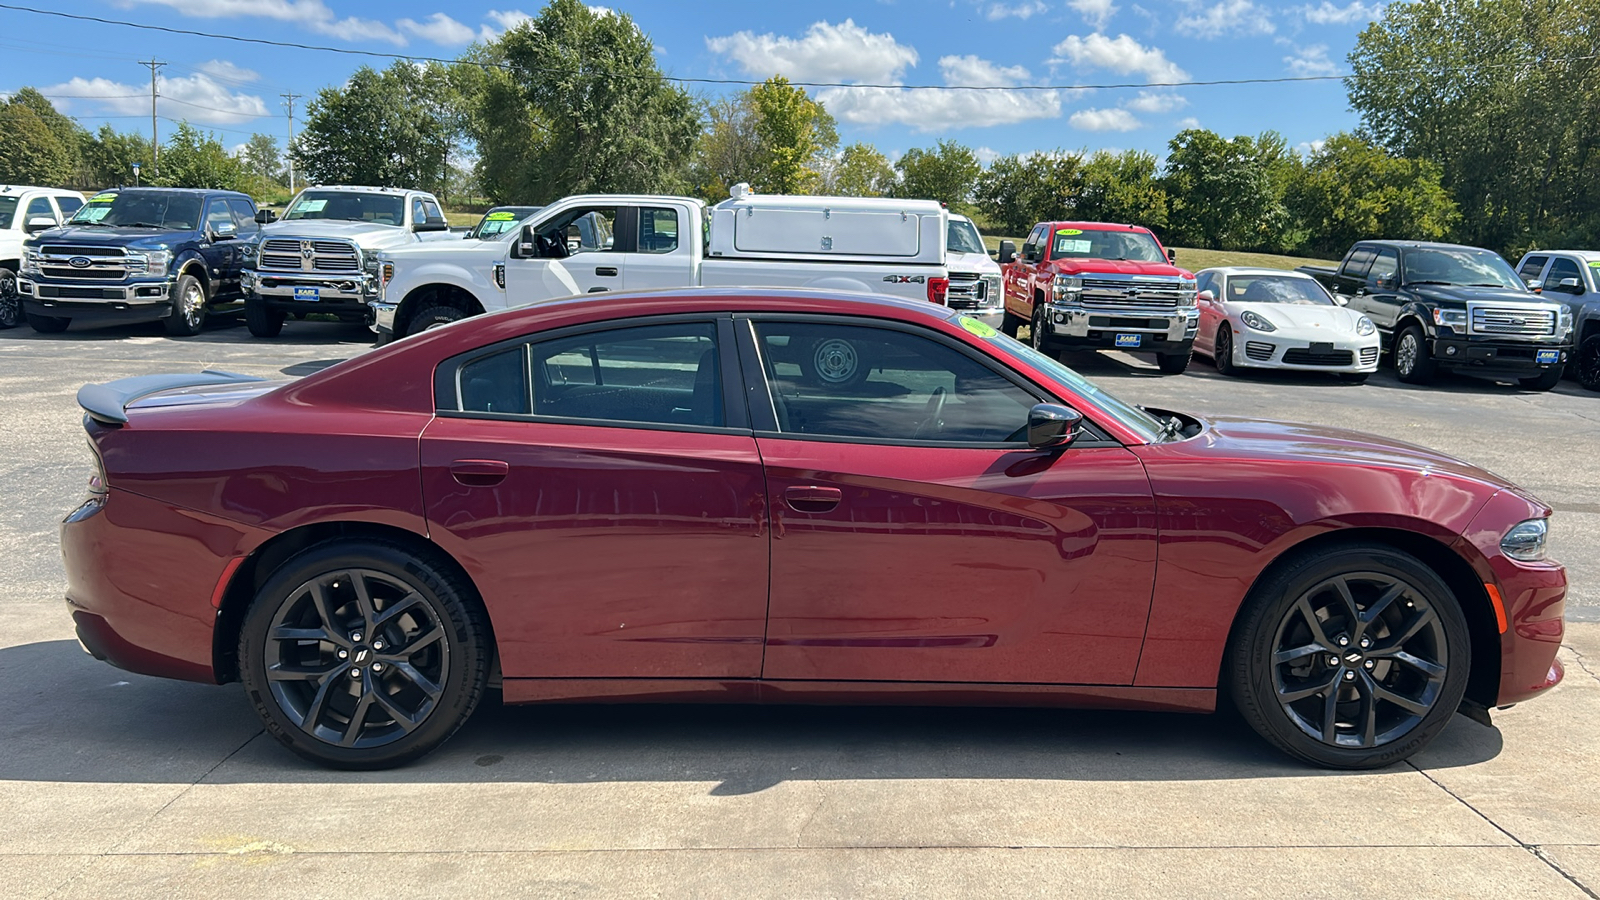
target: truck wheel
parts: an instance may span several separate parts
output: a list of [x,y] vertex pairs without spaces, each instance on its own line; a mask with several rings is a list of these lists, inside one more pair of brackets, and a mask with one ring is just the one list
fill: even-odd
[[1005,310],[1002,317],[1001,332],[1010,337],[1015,338],[1023,323],[1023,320],[1009,311]]
[[419,334],[424,331],[443,326],[467,317],[467,313],[460,309],[452,306],[432,306],[421,311],[407,323],[405,333],[408,336]]
[[1518,383],[1522,388],[1534,391],[1548,391],[1554,388],[1560,381],[1564,372],[1564,367],[1557,366],[1543,371],[1537,376],[1518,379]]
[[871,363],[864,357],[863,348],[853,342],[838,338],[822,338],[813,342],[799,361],[804,376],[814,385],[847,390],[854,389],[866,380],[871,370]]
[[1174,375],[1181,374],[1188,368],[1192,355],[1192,350],[1176,354],[1157,354],[1157,360],[1160,371],[1164,374]]
[[1410,325],[1400,333],[1395,342],[1394,363],[1397,375],[1402,382],[1414,384],[1428,384],[1433,381],[1437,365],[1431,356],[1425,336],[1418,326]]
[[9,269],[0,268],[0,328],[14,328],[23,321],[23,314],[21,300],[16,289],[16,274]]
[[286,318],[284,311],[272,309],[264,298],[252,296],[245,299],[245,316],[248,329],[251,335],[258,338],[273,338],[280,334]]
[[64,332],[69,326],[71,319],[66,317],[56,317],[39,315],[28,313],[26,317],[27,322],[37,333],[52,334]]
[[1045,330],[1043,319],[1045,311],[1043,303],[1036,303],[1033,313],[1030,326],[1030,344],[1033,349],[1047,356],[1054,358],[1046,345]]
[[1600,391],[1600,335],[1595,335],[1585,340],[1577,350],[1575,374],[1577,379],[1582,386],[1592,391]]
[[204,287],[198,279],[191,275],[186,274],[179,276],[176,283],[171,312],[163,321],[168,336],[192,336],[200,333],[205,320],[207,299]]
[[1219,327],[1215,338],[1213,352],[1213,359],[1216,370],[1220,375],[1231,376],[1239,374],[1239,368],[1235,363],[1233,357],[1232,334],[1231,329],[1225,324]]

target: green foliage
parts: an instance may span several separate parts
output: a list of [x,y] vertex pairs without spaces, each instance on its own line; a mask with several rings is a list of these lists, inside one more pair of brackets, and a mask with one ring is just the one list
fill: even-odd
[[938,200],[951,205],[965,204],[971,197],[982,169],[972,149],[953,140],[940,140],[933,149],[912,148],[896,162],[895,167],[900,174],[900,182],[892,192],[895,197]]
[[832,118],[821,105],[810,99],[802,88],[794,87],[783,76],[775,76],[749,90],[749,104],[754,117],[754,130],[763,150],[761,175],[751,186],[765,193],[794,194],[812,193],[822,181],[816,163],[825,152],[830,152],[837,143],[837,132]]
[[262,183],[287,183],[287,174],[276,138],[270,135],[255,133],[241,150],[241,162],[246,171]]
[[1292,204],[1314,236],[1309,248],[1336,257],[1358,240],[1377,237],[1406,240],[1436,240],[1446,237],[1460,216],[1456,204],[1442,186],[1440,166],[1429,161],[1398,158],[1358,136],[1342,133],[1331,138],[1312,155],[1299,182],[1291,193]]
[[1279,252],[1289,248],[1291,219],[1284,202],[1284,193],[1295,174],[1280,137],[1270,132],[1257,139],[1245,135],[1226,140],[1210,130],[1188,129],[1171,138],[1163,183],[1169,198],[1170,243],[1203,248]]
[[449,70],[438,64],[418,65],[401,60],[382,72],[364,66],[357,70],[344,87],[323,88],[308,105],[306,121],[290,152],[308,182],[420,188],[431,191],[443,190],[448,176],[448,158],[461,125],[458,115],[450,111],[458,106]]
[[1073,217],[1081,220],[1141,225],[1159,233],[1166,229],[1168,213],[1166,193],[1157,176],[1157,161],[1153,154],[1131,150],[1118,154],[1098,151],[1082,164],[1079,176],[1081,187]]
[[1013,155],[996,159],[978,179],[975,196],[980,213],[1007,234],[1022,235],[1040,221],[1074,217],[1082,196],[1084,159],[1082,153],[1059,150],[1050,152]]
[[0,183],[58,186],[68,184],[74,170],[75,144],[69,148],[30,104],[13,99],[0,106]]
[[826,190],[829,194],[858,197],[878,197],[888,195],[896,186],[896,172],[887,157],[870,144],[856,142],[845,147],[827,173]]
[[256,185],[242,162],[226,150],[215,135],[202,133],[186,122],[182,122],[162,148],[159,176],[148,183],[162,186],[217,189],[248,192]]
[[114,131],[109,125],[103,125],[94,135],[86,135],[81,144],[80,186],[92,188],[110,187],[133,183],[132,163],[139,162],[146,178],[151,171],[152,153],[149,139],[141,134]]
[[706,128],[700,137],[694,155],[690,176],[693,194],[714,203],[728,197],[731,186],[743,182],[756,184],[762,170],[764,149],[756,127],[756,119],[749,92],[741,93],[706,104],[703,112]]

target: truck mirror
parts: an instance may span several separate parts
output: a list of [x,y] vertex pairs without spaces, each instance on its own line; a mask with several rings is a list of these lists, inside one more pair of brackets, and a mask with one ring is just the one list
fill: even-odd
[[1169,263],[1175,263],[1176,257],[1176,253],[1175,249],[1167,248],[1166,252]]
[[433,221],[425,220],[416,222],[412,225],[412,230],[417,233],[442,232],[448,231],[450,227],[447,221]]
[[258,209],[254,218],[258,224],[269,224],[274,222],[278,219],[276,213],[269,209]]
[[1558,283],[1558,288],[1564,292],[1578,294],[1583,292],[1578,279],[1569,277],[1561,279]]
[[58,223],[53,218],[47,217],[34,217],[26,220],[24,227],[25,233],[34,234],[57,227]]
[[517,258],[538,258],[536,237],[532,225],[524,225],[521,229],[517,244]]
[[997,261],[1001,264],[1008,264],[1014,261],[1016,254],[1016,247],[1014,241],[1002,240],[999,245]]
[[1377,288],[1382,289],[1389,289],[1395,287],[1395,277],[1391,275],[1383,275],[1376,278],[1374,283]]
[[1541,292],[1543,288],[1543,281],[1534,277],[1529,279],[1525,279],[1525,284],[1528,289],[1535,293]]

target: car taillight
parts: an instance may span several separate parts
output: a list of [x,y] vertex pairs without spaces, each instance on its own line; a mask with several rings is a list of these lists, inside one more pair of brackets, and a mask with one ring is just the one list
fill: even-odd
[[105,495],[108,491],[105,472],[103,463],[95,447],[91,442],[89,447],[94,468],[89,478],[88,490],[91,495]]
[[946,306],[950,280],[946,277],[929,277],[926,283],[927,301]]

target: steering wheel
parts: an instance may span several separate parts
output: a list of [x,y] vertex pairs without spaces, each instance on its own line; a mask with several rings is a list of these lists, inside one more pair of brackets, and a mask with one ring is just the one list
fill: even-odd
[[560,259],[568,257],[567,247],[564,235],[557,233],[555,234],[542,234],[538,236],[540,258],[546,258]]
[[940,385],[931,392],[925,408],[925,415],[914,431],[913,438],[920,438],[941,431],[944,423],[939,419],[949,393]]

